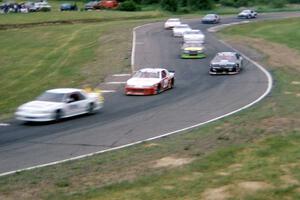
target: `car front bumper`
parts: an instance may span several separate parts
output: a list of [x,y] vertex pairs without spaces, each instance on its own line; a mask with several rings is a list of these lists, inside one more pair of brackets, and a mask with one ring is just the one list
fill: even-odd
[[207,56],[203,53],[194,54],[182,53],[181,56],[181,58],[188,59],[197,59],[204,58]]
[[224,68],[220,69],[214,69],[216,70],[210,69],[209,73],[212,75],[223,74],[227,74],[232,75],[240,73],[238,72],[240,71],[236,69],[232,70],[231,70],[227,68]]
[[41,122],[45,122],[54,120],[54,117],[52,113],[39,114],[23,112],[16,112],[15,115],[16,119],[22,121],[26,121]]
[[126,87],[125,90],[125,94],[128,95],[153,95],[157,93],[156,88],[153,87],[149,88],[140,88]]

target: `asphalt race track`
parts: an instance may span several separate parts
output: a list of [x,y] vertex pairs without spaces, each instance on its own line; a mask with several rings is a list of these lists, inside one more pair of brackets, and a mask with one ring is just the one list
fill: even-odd
[[[172,37],[172,32],[163,29],[163,22],[151,24],[137,28],[136,33],[135,69],[142,67],[163,67],[176,71],[175,88],[155,96],[124,96],[122,85],[117,93],[106,94],[105,108],[97,114],[90,116],[83,116],[70,119],[58,123],[38,124],[30,124],[24,125],[19,122],[12,120],[10,126],[0,127],[0,173],[11,171],[70,158],[120,146],[154,137],[207,121],[231,112],[251,103],[260,97],[267,90],[268,84],[267,76],[258,68],[248,61],[244,60],[244,69],[241,74],[230,76],[209,76],[208,71],[208,64],[217,51],[230,51],[230,49],[216,39],[213,34],[206,32],[207,28],[214,25],[201,25],[200,19],[188,21],[192,28],[201,29],[206,35],[206,47],[208,56],[206,59],[184,60],[179,57],[180,53],[181,39]],[[278,14],[262,14],[257,19],[272,19],[293,16],[300,16],[298,13],[282,13]],[[242,21],[233,17],[223,18],[222,23],[228,23]]]

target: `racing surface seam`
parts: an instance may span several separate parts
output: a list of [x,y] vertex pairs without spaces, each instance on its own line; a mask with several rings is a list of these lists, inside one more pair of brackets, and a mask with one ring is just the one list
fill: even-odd
[[[165,133],[161,135],[146,139],[120,146],[91,153],[74,157],[72,158],[62,160],[48,163],[34,166],[17,170],[7,172],[3,173],[0,174],[0,177],[8,175],[17,173],[18,172],[26,171],[38,168],[40,168],[57,164],[66,163],[64,162],[76,160],[88,157],[99,154],[116,150],[121,149],[135,145],[145,142],[157,139],[171,135],[189,130],[218,120],[226,117],[241,111],[248,108],[262,100],[265,97],[269,94],[272,88],[273,82],[273,80],[269,72],[262,66],[253,60],[241,53],[241,55],[243,55],[245,59],[249,60],[251,62],[257,67],[266,75],[268,83],[268,86],[265,92],[258,98],[254,101],[240,108],[215,118],[208,120],[204,122],[200,123],[171,132]],[[134,66],[136,35],[135,31],[139,28],[153,24],[154,23],[151,23],[136,27],[133,30],[133,45],[132,50],[131,63],[132,71],[134,71]],[[228,47],[235,51],[240,52],[228,44],[221,40],[217,40],[219,41]]]

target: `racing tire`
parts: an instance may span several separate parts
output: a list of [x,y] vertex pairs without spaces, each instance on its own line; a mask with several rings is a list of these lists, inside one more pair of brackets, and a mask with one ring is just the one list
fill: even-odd
[[55,110],[54,119],[56,121],[60,121],[62,118],[63,114],[62,110],[57,110],[56,112]]
[[94,113],[96,111],[94,110],[95,106],[94,103],[90,103],[87,109],[87,113],[90,115]]
[[159,84],[156,89],[155,94],[159,94],[161,91],[161,85]]
[[172,89],[174,86],[174,79],[171,79],[171,80],[168,85],[168,89]]

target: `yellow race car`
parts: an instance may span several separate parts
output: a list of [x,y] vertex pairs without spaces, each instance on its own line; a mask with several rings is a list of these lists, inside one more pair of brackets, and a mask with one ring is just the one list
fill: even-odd
[[184,43],[181,48],[181,58],[187,58],[185,59],[194,58],[198,59],[202,58],[205,58],[206,56],[204,52],[205,50],[204,45],[199,42],[194,41],[191,41]]

